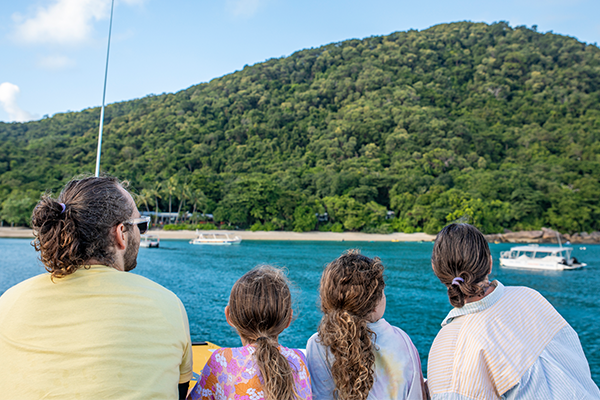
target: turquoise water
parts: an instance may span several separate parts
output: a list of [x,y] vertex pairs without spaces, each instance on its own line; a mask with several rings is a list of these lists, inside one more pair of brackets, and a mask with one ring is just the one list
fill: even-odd
[[[317,295],[319,281],[323,266],[349,248],[360,248],[366,256],[379,256],[386,267],[386,285],[387,307],[385,318],[408,333],[419,351],[425,372],[429,348],[440,327],[440,322],[450,309],[445,290],[431,271],[430,262],[432,243],[332,242],[246,241],[237,246],[194,246],[185,241],[163,240],[159,249],[139,249],[138,266],[134,272],[152,279],[176,293],[184,303],[189,316],[192,341],[208,340],[222,346],[239,346],[240,341],[234,330],[227,324],[223,313],[232,285],[244,273],[257,264],[269,264],[287,268],[290,279],[294,282],[296,320],[280,337],[280,342],[289,347],[305,348],[306,340],[316,331],[320,316]],[[500,252],[511,248],[507,243],[490,246],[495,261],[492,278],[500,280],[504,285],[532,287],[542,293],[578,332],[596,384],[600,383],[600,296],[599,291],[600,245],[586,245],[586,251],[575,245],[574,256],[589,266],[580,270],[551,272],[517,271],[499,268],[497,262]],[[17,239],[0,239],[0,293],[20,281],[43,272],[43,268],[38,260],[29,240]]]

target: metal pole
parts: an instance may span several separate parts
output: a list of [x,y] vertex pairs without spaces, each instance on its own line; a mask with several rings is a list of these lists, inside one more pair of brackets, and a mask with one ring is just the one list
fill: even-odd
[[109,30],[107,52],[105,72],[104,83],[103,95],[101,111],[99,127],[99,135],[98,140],[97,155],[95,175],[97,177],[99,176],[100,168],[101,150],[103,127],[104,114],[105,102],[105,98],[107,78],[109,60],[110,44],[112,25],[113,14],[114,4],[114,0],[112,0],[111,7],[111,13],[109,26]]

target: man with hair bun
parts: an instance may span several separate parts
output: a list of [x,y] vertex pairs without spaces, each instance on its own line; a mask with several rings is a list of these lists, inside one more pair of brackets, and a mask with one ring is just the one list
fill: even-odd
[[156,283],[138,275],[127,273],[136,267],[140,235],[148,229],[149,218],[141,216],[130,194],[116,178],[104,176],[77,178],[70,181],[55,200],[50,195],[44,195],[33,211],[32,222],[35,238],[33,243],[47,272],[20,283],[6,291],[0,298],[0,400],[57,399],[170,399],[185,398],[192,373],[192,354],[187,315],[183,305],[176,295]]

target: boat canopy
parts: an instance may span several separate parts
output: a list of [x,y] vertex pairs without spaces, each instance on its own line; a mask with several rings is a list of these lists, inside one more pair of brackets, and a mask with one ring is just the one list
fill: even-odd
[[534,252],[541,253],[541,252],[548,253],[555,253],[565,251],[571,251],[574,249],[571,247],[566,247],[546,246],[528,245],[526,246],[521,246],[511,247],[510,251]]

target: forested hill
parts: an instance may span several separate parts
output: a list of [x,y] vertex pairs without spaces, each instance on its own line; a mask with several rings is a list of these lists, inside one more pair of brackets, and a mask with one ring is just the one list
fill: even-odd
[[[286,58],[274,59],[181,91],[107,106],[101,169],[130,181],[141,207],[166,211],[171,197],[174,209],[213,213],[216,221],[247,228],[299,230],[421,231],[435,232],[448,222],[465,215],[485,232],[551,227],[564,232],[600,230],[600,49],[568,37],[505,24],[457,23],[438,25],[423,31],[401,32],[299,51]],[[4,222],[25,222],[27,214],[44,189],[56,190],[75,174],[94,171],[99,109],[94,108],[27,123],[0,124],[0,198]],[[316,224],[315,213],[329,213],[329,222]],[[390,209],[396,217],[385,219]]]

